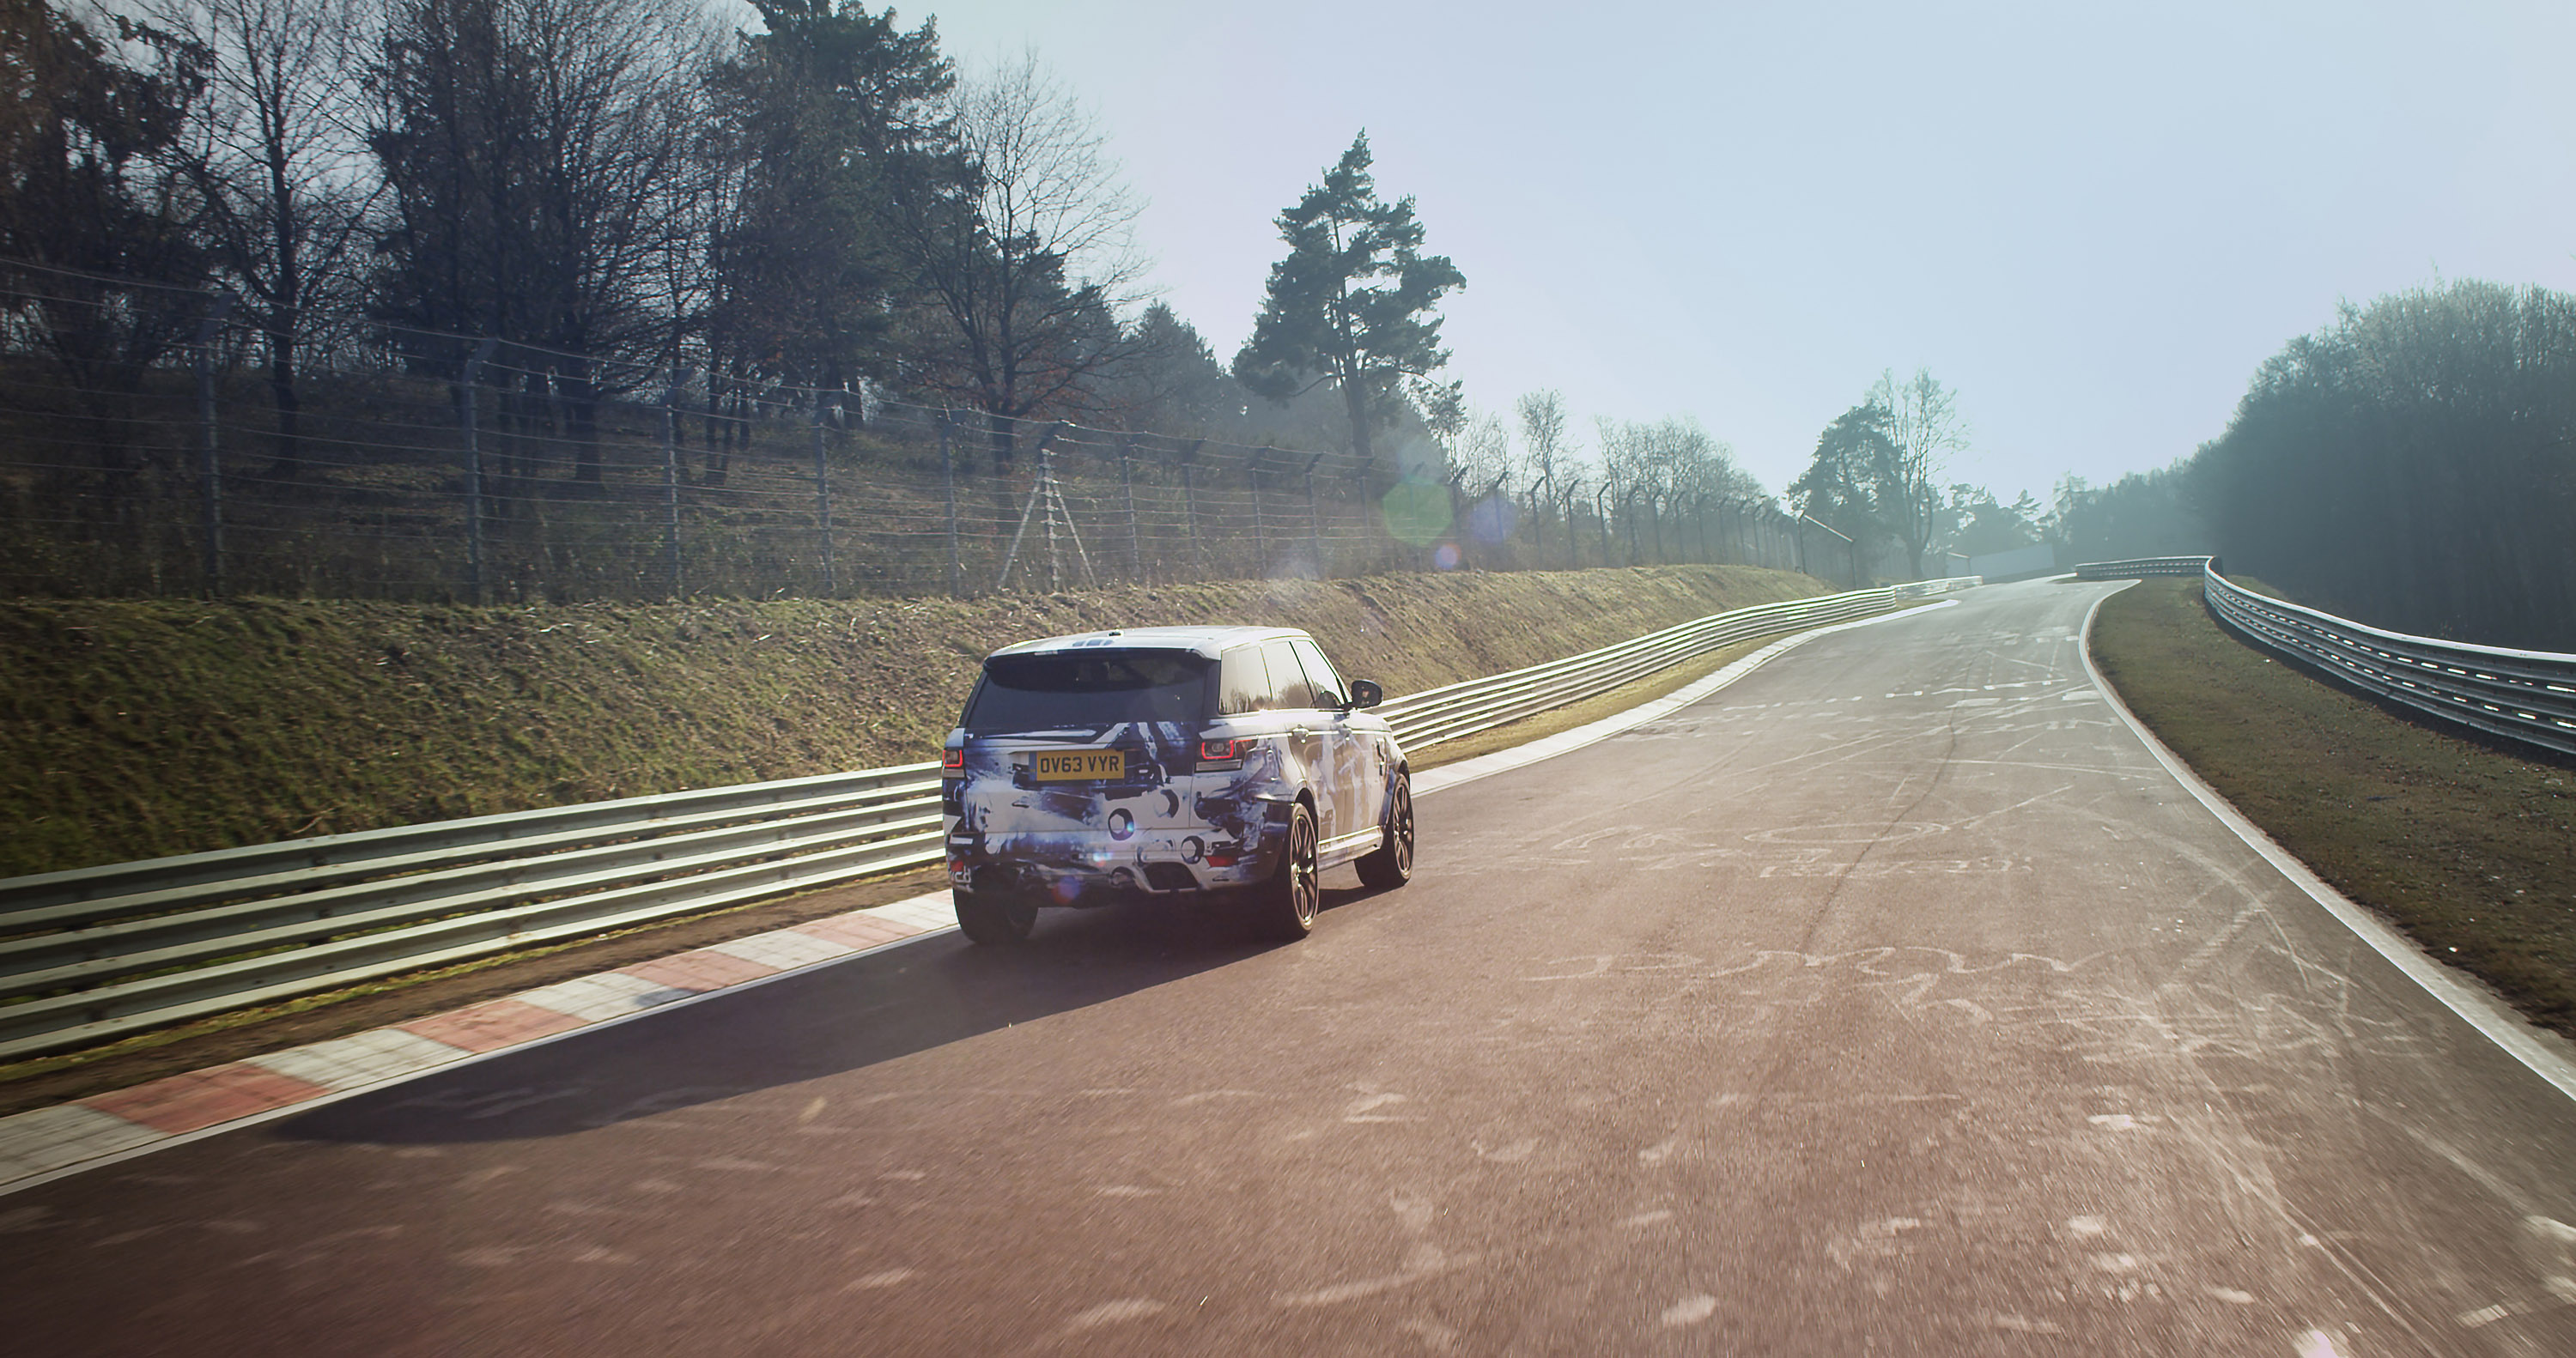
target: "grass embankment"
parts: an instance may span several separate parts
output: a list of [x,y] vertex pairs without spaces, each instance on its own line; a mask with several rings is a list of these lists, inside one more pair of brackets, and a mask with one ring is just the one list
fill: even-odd
[[1307,627],[1341,666],[1398,694],[1564,656],[1722,610],[1825,592],[1807,576],[1745,567],[1678,566],[1615,571],[1390,576],[1326,582],[1234,582],[966,600],[590,605],[496,608],[329,601],[25,601],[0,605],[0,876],[446,818],[930,759],[984,653],[1015,640],[1097,627],[1239,621]]
[[2416,722],[2235,638],[2205,612],[2198,581],[2150,579],[2105,601],[2093,629],[2093,655],[2126,703],[2182,758],[2250,818],[2347,896],[2382,913],[2434,955],[2480,976],[2540,1024],[2576,1036],[2576,768],[2545,756],[2526,756]]
[[[926,758],[984,652],[1025,636],[1124,624],[1241,621],[1308,627],[1344,666],[1401,693],[1555,658],[1731,608],[1826,592],[1810,578],[1753,568],[1675,567],[1559,574],[1400,576],[1351,581],[1223,584],[982,601],[490,609],[290,602],[21,604],[0,606],[0,794],[14,870],[129,857],[422,819]],[[935,888],[928,869],[262,1006],[77,1052],[0,1066],[0,1115],[389,1023]],[[1763,643],[1755,640],[1633,682],[1615,693],[1427,751],[1424,766],[1531,739],[1664,694]]]

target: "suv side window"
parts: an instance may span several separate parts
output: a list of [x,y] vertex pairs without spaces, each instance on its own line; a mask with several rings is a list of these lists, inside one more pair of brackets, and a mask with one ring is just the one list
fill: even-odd
[[1220,661],[1218,713],[1227,715],[1244,714],[1276,707],[1272,686],[1261,646],[1249,645],[1225,652]]
[[1261,651],[1270,671],[1274,701],[1271,706],[1284,709],[1304,709],[1316,707],[1318,703],[1313,688],[1302,671],[1290,641],[1283,639],[1262,643]]
[[1339,707],[1347,698],[1347,689],[1314,642],[1303,638],[1292,640],[1290,644],[1315,692],[1314,705],[1321,707]]

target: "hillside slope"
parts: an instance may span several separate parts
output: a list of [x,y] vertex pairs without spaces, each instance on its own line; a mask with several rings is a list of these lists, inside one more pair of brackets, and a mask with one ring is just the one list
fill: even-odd
[[21,601],[0,604],[0,876],[451,817],[930,759],[983,655],[1012,640],[1094,628],[1204,622],[1279,624],[1312,630],[1340,666],[1397,694],[1567,655],[1726,609],[1827,592],[1807,576],[1749,567],[1675,566],[1557,573],[1403,575],[1332,581],[1247,581],[964,600],[788,601],[490,608],[339,601]]

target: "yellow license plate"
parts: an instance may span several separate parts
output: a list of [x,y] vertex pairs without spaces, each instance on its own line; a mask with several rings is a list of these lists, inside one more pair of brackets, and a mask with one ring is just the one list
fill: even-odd
[[1031,755],[1032,776],[1037,781],[1067,781],[1122,780],[1126,775],[1126,752],[1122,750],[1079,750],[1056,752],[1042,752]]

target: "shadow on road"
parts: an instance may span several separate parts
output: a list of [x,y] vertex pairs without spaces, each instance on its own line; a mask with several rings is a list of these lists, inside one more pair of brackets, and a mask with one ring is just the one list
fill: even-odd
[[[877,1064],[993,1030],[1089,1006],[1254,957],[1275,947],[1248,929],[1239,910],[1144,903],[1099,911],[1047,911],[1025,947],[979,949],[952,932],[740,990],[401,1084],[271,1125],[271,1134],[287,1140],[389,1144],[462,1143],[564,1135]],[[1322,903],[1328,911],[1378,893],[1327,889]]]

